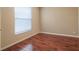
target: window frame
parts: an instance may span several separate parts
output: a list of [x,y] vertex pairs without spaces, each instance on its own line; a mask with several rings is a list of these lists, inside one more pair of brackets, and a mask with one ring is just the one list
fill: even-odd
[[[22,34],[27,32],[31,32],[32,30],[32,7],[24,7],[27,8],[31,8],[31,20],[30,18],[31,22],[31,29],[29,30],[25,30],[20,32],[16,32],[16,27],[15,29],[16,23],[15,25],[16,20],[15,13],[15,9],[16,7],[14,7],[14,33],[15,35]],[[19,7],[17,7],[17,8],[18,8]],[[21,8],[22,8],[22,7],[21,6]]]

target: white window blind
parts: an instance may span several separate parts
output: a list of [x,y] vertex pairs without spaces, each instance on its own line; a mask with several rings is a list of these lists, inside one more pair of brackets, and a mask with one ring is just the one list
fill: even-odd
[[31,31],[32,27],[31,22],[32,24],[31,20],[32,22],[32,8],[26,7],[16,7],[15,10],[15,34],[18,34],[26,32]]

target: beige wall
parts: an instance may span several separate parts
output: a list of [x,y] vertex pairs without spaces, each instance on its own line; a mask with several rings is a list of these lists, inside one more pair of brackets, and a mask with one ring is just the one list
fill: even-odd
[[27,37],[36,33],[39,33],[40,31],[39,17],[39,8],[33,8],[32,11],[33,9],[32,13],[33,17],[32,15],[32,31],[31,32],[27,32],[17,35],[14,34],[14,13],[13,8],[7,8],[9,7],[5,8],[2,8],[3,12],[2,10],[2,31],[3,29],[2,34],[1,47],[2,48],[3,48],[13,43],[23,39]]
[[73,7],[74,8],[62,7],[64,8],[60,7],[59,8],[55,7],[57,8],[53,7],[48,7],[44,8],[41,8],[41,14],[40,12],[41,16],[41,28],[42,32],[48,32],[53,33],[64,34],[73,35],[77,35],[78,31],[78,18],[77,20],[78,16],[78,9]]
[[79,34],[79,7],[78,9],[78,36]]
[[0,9],[0,50],[1,48],[1,7]]

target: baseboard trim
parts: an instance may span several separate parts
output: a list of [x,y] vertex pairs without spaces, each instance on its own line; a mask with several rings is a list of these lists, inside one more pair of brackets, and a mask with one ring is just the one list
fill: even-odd
[[45,32],[40,32],[43,33],[47,34],[58,35],[63,36],[72,37],[79,38],[79,36],[72,35],[62,34],[55,33]]
[[23,39],[13,43],[2,48],[0,50],[1,52],[3,50],[16,44],[23,41],[24,40],[29,38],[39,33],[34,33],[36,34],[33,34]]

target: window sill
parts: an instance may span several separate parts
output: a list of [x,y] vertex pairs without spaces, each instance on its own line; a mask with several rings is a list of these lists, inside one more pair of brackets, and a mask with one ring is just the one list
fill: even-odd
[[27,32],[30,32],[32,30],[28,30],[26,31],[16,32],[15,35],[19,35]]

